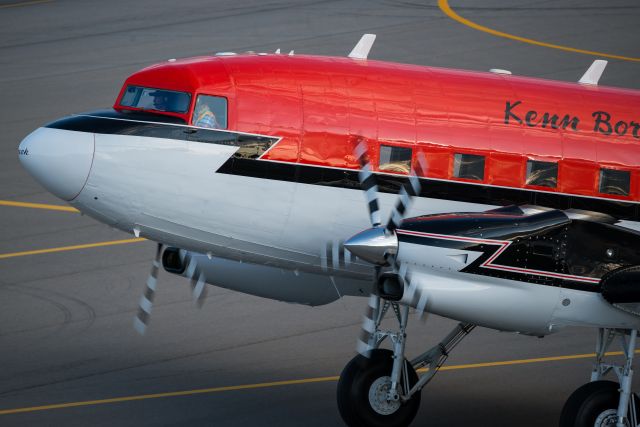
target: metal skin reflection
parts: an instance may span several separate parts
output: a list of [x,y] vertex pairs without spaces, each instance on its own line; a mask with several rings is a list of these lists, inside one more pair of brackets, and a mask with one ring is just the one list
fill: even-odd
[[[624,136],[594,132],[595,122],[593,111],[605,111],[618,121],[640,123],[638,93],[631,90],[588,86],[512,76],[338,58],[276,55],[202,58],[158,65],[132,75],[124,85],[144,85],[200,93],[214,93],[229,98],[229,128],[239,131],[283,137],[282,141],[263,159],[334,167],[357,168],[349,138],[364,138],[371,142],[372,163],[377,164],[380,144],[416,147],[426,153],[430,178],[451,179],[451,156],[454,151],[487,156],[487,173],[481,183],[523,189],[526,160],[530,158],[558,161],[561,179],[557,189],[543,190],[590,196],[638,201],[640,194],[636,159],[640,158],[640,140],[628,131]],[[514,120],[505,124],[505,106],[519,100],[525,103],[513,111],[524,117],[528,110],[580,117],[581,123],[577,131],[538,126],[532,127]],[[635,171],[632,193],[627,198],[598,194],[596,186],[599,167],[623,168]],[[189,115],[173,114],[189,122]]]
[[[598,327],[602,334],[635,334],[640,324],[635,297],[626,298],[628,281],[635,280],[640,238],[640,141],[635,128],[640,119],[640,95],[638,91],[495,74],[406,65],[364,59],[272,54],[250,54],[192,58],[154,65],[127,77],[112,110],[81,114],[54,121],[24,139],[19,156],[26,168],[47,188],[87,214],[110,225],[171,247],[168,253],[176,264],[164,268],[190,278],[200,300],[203,282],[273,299],[312,305],[326,304],[346,295],[371,296],[363,331],[365,351],[346,367],[340,382],[339,407],[347,424],[407,425],[416,413],[416,398],[452,349],[476,325],[540,336],[570,325]],[[403,366],[405,331],[409,306],[464,321],[441,345]],[[119,105],[128,85],[190,93],[191,104],[186,114],[146,111]],[[86,154],[82,171],[61,183],[45,159],[56,146],[69,146],[66,135],[93,140],[91,162]],[[206,129],[190,125],[198,94],[227,98],[227,129]],[[623,171],[628,180],[618,194],[602,194],[599,180],[603,169]],[[545,185],[527,185],[527,162],[557,163]],[[380,332],[379,320],[391,306],[399,318],[400,332]],[[475,159],[474,172],[456,177],[455,159]],[[372,218],[397,210],[386,228],[368,220],[367,205]],[[624,385],[618,413],[625,418],[631,389]],[[392,163],[393,146],[404,156],[410,152],[410,161]],[[410,369],[429,365],[431,374],[417,378]],[[393,342],[393,353],[376,348],[385,337]],[[375,292],[384,277],[389,287],[385,299]],[[344,402],[356,395],[363,399],[356,408],[372,406],[361,411]],[[158,268],[155,264],[147,286],[153,291]],[[363,197],[361,188],[371,176],[375,181]],[[363,391],[352,388],[369,381],[377,386]],[[365,146],[367,167],[354,149]],[[603,298],[603,282],[616,301]],[[597,380],[606,370],[599,359]],[[348,244],[343,240],[370,228]],[[147,320],[152,301],[143,304]],[[392,372],[376,379],[381,369]],[[588,239],[589,251],[579,246]],[[385,407],[376,413],[375,401]],[[629,381],[628,371],[620,380]]]

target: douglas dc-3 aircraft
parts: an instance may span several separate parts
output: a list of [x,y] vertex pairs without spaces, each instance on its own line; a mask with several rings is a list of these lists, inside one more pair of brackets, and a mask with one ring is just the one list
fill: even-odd
[[[131,75],[125,82],[112,109],[68,116],[35,130],[20,143],[19,158],[26,169],[50,192],[105,224],[160,243],[135,324],[140,333],[147,327],[159,268],[190,278],[195,298],[202,300],[206,283],[264,297],[311,305],[325,304],[344,296],[370,296],[356,356],[342,371],[337,392],[339,411],[348,426],[409,426],[418,409],[422,391],[456,346],[476,325],[535,336],[549,335],[568,325],[598,328],[597,355],[590,381],[571,394],[561,413],[561,427],[636,426],[637,397],[631,390],[632,364],[640,318],[640,92],[597,86],[606,61],[595,61],[577,84],[513,76],[505,69],[482,73],[388,63],[366,59],[375,36],[365,34],[347,58],[307,56],[294,54],[226,53],[159,63]],[[461,322],[440,344],[409,361],[404,355],[409,309],[441,315]],[[606,363],[604,353],[619,338],[626,357],[621,365]],[[386,331],[380,324],[387,313],[399,327]],[[419,377],[415,370],[424,366],[431,368]],[[618,382],[602,380],[611,371]],[[391,349],[379,348],[388,337]]]

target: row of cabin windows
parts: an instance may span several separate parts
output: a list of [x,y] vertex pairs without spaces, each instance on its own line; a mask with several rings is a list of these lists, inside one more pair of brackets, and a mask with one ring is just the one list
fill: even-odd
[[[379,171],[394,173],[409,173],[411,169],[412,150],[408,148],[382,145],[380,150]],[[558,179],[558,163],[533,160],[527,160],[526,185],[556,188]],[[455,153],[454,157],[453,176],[458,178],[482,181],[485,175],[485,156],[480,155]],[[628,196],[630,191],[630,171],[601,168],[599,175],[599,192],[605,194]]]

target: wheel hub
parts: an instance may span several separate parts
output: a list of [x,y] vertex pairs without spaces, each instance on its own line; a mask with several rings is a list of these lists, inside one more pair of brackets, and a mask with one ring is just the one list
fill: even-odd
[[391,378],[388,376],[384,376],[379,378],[373,382],[369,390],[368,396],[369,398],[369,402],[373,410],[379,414],[384,415],[390,415],[397,411],[401,407],[401,402],[398,400],[389,400],[389,392],[391,388]]
[[597,417],[593,427],[615,427],[617,423],[618,418],[616,409],[610,409],[603,412]]

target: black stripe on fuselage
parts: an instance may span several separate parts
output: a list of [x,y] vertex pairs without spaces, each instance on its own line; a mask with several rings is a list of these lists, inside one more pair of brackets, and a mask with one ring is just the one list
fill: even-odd
[[[566,194],[540,192],[526,189],[497,187],[453,181],[444,181],[421,178],[421,186],[420,197],[424,197],[470,203],[499,206],[528,204],[563,210],[573,208],[605,213],[621,220],[640,221],[640,205],[636,203],[583,197]],[[353,189],[360,189],[357,170],[348,170],[299,164],[231,158],[216,171],[219,173],[333,187]],[[408,179],[407,177],[382,174],[375,174],[380,192],[397,193],[399,189]]]
[[[228,174],[341,188],[360,189],[358,171],[280,162],[258,161],[258,157],[275,144],[279,138],[218,130],[198,128],[180,125],[184,121],[174,117],[135,111],[120,112],[113,109],[68,117],[50,123],[45,127],[102,134],[131,135],[227,145],[242,147],[216,172]],[[640,221],[640,204],[622,201],[583,197],[566,194],[535,191],[526,189],[497,187],[463,182],[434,180],[421,178],[421,191],[419,196],[461,202],[502,206],[526,204],[544,206],[562,210],[572,208],[606,213],[620,220]],[[402,185],[409,179],[405,176],[397,176],[385,174],[375,174],[380,192],[397,193]]]
[[[144,113],[135,114],[131,112],[123,113],[112,111],[103,111],[72,116],[57,120],[45,126],[49,128],[103,134],[138,136],[197,142],[240,147],[244,149],[239,152],[240,157],[256,158],[278,141],[279,138],[220,130],[200,128],[181,125],[174,118]],[[174,124],[169,124],[165,121],[177,122]]]

